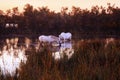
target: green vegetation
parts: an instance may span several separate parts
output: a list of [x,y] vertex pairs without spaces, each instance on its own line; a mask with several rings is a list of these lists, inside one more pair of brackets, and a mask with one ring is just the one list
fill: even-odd
[[[64,58],[60,60],[54,60],[49,49],[47,48],[45,48],[39,52],[36,52],[33,50],[28,57],[27,63],[26,64],[21,66],[21,68],[19,76],[17,79],[18,80],[119,80],[120,78],[120,41],[116,40],[114,41],[116,42],[109,43],[105,48],[105,43],[104,41],[96,40],[93,40],[89,41],[79,42],[78,41],[79,45],[75,47],[75,53],[68,61],[67,57]],[[10,78],[5,79],[8,80],[14,80],[16,79]]]

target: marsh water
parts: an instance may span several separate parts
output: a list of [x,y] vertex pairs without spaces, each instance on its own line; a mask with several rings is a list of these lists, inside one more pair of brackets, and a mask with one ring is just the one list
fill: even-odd
[[[0,38],[0,75],[2,75],[7,76],[7,75],[11,76],[15,76],[16,74],[19,75],[19,72],[16,72],[20,70],[21,63],[24,64],[26,64],[27,59],[30,54],[30,51],[31,53],[34,49],[37,53],[38,52],[44,48],[44,46],[42,46],[41,47],[40,42],[36,36],[36,38],[20,37],[7,37],[3,38]],[[87,39],[88,40],[82,39],[80,39],[82,40],[74,41],[74,40],[67,42],[62,43],[60,46],[51,46],[50,44],[49,50],[51,50],[52,54],[51,56],[55,59],[53,60],[59,60],[65,57],[69,59],[68,60],[71,58],[74,53],[75,47],[78,46],[82,45],[83,43],[83,46],[85,42],[90,43],[95,40]],[[114,43],[115,39],[113,38],[108,38],[104,39],[98,39],[95,41],[102,41],[102,42],[104,46],[104,47],[108,46],[109,43]]]
[[[25,64],[27,60],[27,57],[29,56],[29,52],[28,54],[25,52],[29,51],[33,51],[31,50],[35,49],[35,51],[39,51],[42,47],[41,48],[40,43],[38,39],[39,38],[36,38],[32,39],[34,38],[23,37],[19,38],[21,37],[14,37],[10,38],[1,38],[0,41],[0,65],[1,75],[7,76],[6,75],[14,76],[16,74],[16,70],[19,70],[20,68],[20,64],[23,63]],[[74,53],[73,42],[69,41],[71,42],[65,42],[60,45],[62,46],[54,46],[50,48],[52,49],[50,49],[52,52],[52,56],[55,60],[59,60],[64,57],[65,54],[68,58],[68,59],[71,58],[71,57],[73,54]]]

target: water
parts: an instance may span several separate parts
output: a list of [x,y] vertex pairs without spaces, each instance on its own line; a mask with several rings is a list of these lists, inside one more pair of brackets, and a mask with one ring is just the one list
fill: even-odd
[[72,46],[72,43],[70,42],[65,42],[67,43],[62,43],[59,49],[58,50],[56,49],[57,50],[53,52],[52,56],[57,60],[63,58],[65,57],[63,56],[67,56],[69,60],[70,57],[71,59],[72,54],[73,56],[74,50]]
[[[18,72],[20,69],[20,64],[23,63],[25,64],[27,60],[27,56],[30,56],[28,55],[30,54],[26,55],[26,51],[28,50],[31,51],[33,47],[36,51],[39,51],[41,46],[40,47],[40,43],[38,39],[37,38],[35,39],[31,39],[27,37],[21,38],[15,37],[13,38],[9,38],[1,39],[0,42],[0,66],[1,74],[5,76],[10,75],[10,76],[14,76],[15,74],[19,75],[19,74],[15,72]],[[52,57],[56,60],[60,60],[58,59],[64,58],[65,54],[68,58],[68,59],[71,58],[74,52],[74,50],[71,42],[64,42],[66,43],[62,43],[61,46],[54,46],[51,48],[52,52]]]

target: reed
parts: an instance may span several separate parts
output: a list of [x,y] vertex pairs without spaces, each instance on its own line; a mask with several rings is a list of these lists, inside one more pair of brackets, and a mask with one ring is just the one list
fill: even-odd
[[[118,80],[120,79],[120,41],[117,41],[117,40],[113,43],[108,44],[106,47],[104,41],[98,40],[93,40],[91,41],[86,41],[82,42],[82,44],[75,47],[75,52],[73,56],[69,59],[66,57],[65,57],[62,59],[58,60],[54,60],[54,59],[52,56],[52,52],[46,47],[40,51],[38,52],[37,52],[34,50],[31,51],[27,61],[26,64],[23,64],[22,63],[21,68],[18,78],[7,78],[2,80]],[[2,79],[2,75],[1,78]]]

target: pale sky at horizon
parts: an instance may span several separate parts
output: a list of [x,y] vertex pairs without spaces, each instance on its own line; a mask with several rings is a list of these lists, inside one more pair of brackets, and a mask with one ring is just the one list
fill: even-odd
[[34,8],[45,6],[48,6],[49,9],[53,11],[54,10],[55,12],[59,12],[61,9],[61,7],[68,7],[70,10],[72,6],[81,7],[79,8],[84,9],[86,8],[91,9],[91,7],[96,5],[100,6],[103,5],[101,6],[106,7],[107,5],[107,3],[116,4],[114,5],[120,7],[120,0],[0,0],[0,10],[7,11],[5,10],[12,9],[14,7],[18,7],[20,11],[22,11],[24,6],[26,6],[24,5],[28,3],[32,5],[33,5]]

